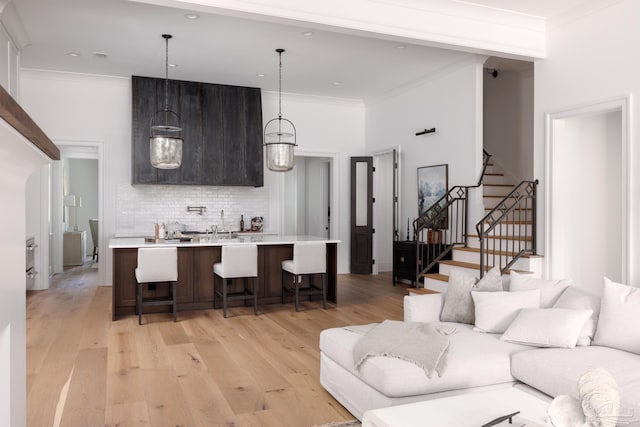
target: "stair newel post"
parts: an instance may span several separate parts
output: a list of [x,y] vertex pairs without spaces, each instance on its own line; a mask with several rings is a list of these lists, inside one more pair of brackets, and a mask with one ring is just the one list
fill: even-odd
[[533,181],[532,188],[533,199],[532,200],[532,252],[534,255],[537,254],[537,249],[536,245],[537,237],[536,230],[537,226],[537,187],[539,180],[537,179]]
[[464,241],[464,247],[468,247],[468,242],[467,238],[468,232],[467,228],[468,220],[468,201],[469,187],[464,187],[465,189],[464,194],[465,192],[464,199],[464,215],[462,229],[463,234],[464,238],[463,243]]

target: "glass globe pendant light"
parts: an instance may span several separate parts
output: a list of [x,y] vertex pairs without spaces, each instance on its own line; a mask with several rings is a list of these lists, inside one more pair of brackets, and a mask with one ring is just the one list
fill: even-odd
[[164,108],[155,112],[151,120],[150,153],[150,161],[153,167],[160,169],[175,169],[181,167],[182,155],[182,130],[180,117],[170,109],[168,98],[168,42],[173,36],[168,34],[161,35],[165,40],[165,101]]
[[264,135],[264,145],[266,148],[266,158],[267,168],[272,171],[279,172],[285,172],[291,170],[294,165],[294,148],[296,145],[296,130],[294,124],[289,120],[282,116],[281,105],[282,62],[281,60],[282,54],[285,50],[280,48],[275,50],[279,56],[279,89],[278,93],[279,101],[279,110],[278,117],[270,120],[265,126]]

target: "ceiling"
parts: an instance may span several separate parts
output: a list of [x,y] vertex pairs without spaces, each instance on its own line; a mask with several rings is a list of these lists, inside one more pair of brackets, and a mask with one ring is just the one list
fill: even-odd
[[[343,98],[366,99],[378,96],[464,59],[468,53],[314,29],[311,36],[303,35],[309,28],[203,13],[195,20],[184,18],[190,11],[124,0],[13,0],[31,42],[22,52],[21,67],[118,76],[137,75],[163,77],[165,46],[160,34],[169,33],[175,37],[169,42],[169,62],[178,65],[169,70],[169,78],[214,83],[260,87],[265,90],[277,90],[277,48],[286,48],[283,58],[283,92],[300,93]],[[587,0],[478,0],[473,3],[547,17],[561,13]],[[95,53],[106,54],[107,58],[98,58]],[[79,54],[73,58],[69,53]]]

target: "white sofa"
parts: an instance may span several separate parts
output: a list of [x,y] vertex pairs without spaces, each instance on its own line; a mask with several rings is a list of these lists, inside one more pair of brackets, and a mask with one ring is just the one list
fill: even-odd
[[[578,397],[577,380],[586,369],[592,367],[602,367],[608,370],[618,382],[626,425],[640,425],[640,355],[612,348],[597,346],[576,347],[571,349],[557,348],[540,348],[500,341],[501,334],[475,332],[472,325],[440,322],[444,326],[457,328],[458,333],[451,335],[446,371],[441,378],[434,374],[430,379],[422,369],[409,362],[389,357],[370,357],[360,367],[358,371],[354,368],[352,353],[354,345],[363,334],[358,327],[334,328],[322,331],[320,337],[321,362],[320,367],[320,381],[324,388],[358,419],[368,410],[459,394],[509,386],[516,382],[523,382],[552,397],[564,394]],[[443,302],[443,294],[405,296],[404,303],[404,320],[418,322],[438,322]]]

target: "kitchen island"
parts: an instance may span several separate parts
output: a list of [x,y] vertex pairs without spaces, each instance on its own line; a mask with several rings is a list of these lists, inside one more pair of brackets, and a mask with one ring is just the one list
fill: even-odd
[[[137,265],[137,249],[145,247],[178,247],[178,284],[177,289],[178,311],[206,309],[214,309],[213,274],[213,265],[221,260],[221,247],[225,245],[254,244],[258,246],[258,305],[281,303],[282,294],[281,261],[293,258],[293,244],[308,242],[325,242],[327,246],[327,300],[336,303],[337,245],[340,241],[307,236],[251,235],[234,238],[203,238],[199,235],[188,241],[167,241],[161,240],[157,243],[147,238],[142,237],[114,238],[110,240],[109,247],[113,253],[112,320],[116,320],[119,316],[135,314],[136,296],[136,286],[135,269]],[[146,287],[144,297],[161,297],[170,295],[169,284],[161,283]],[[161,311],[168,311],[169,307],[148,307],[144,312]],[[242,285],[239,280],[236,285],[238,291]],[[243,302],[236,302],[239,306]]]

